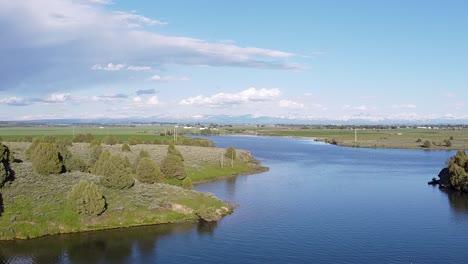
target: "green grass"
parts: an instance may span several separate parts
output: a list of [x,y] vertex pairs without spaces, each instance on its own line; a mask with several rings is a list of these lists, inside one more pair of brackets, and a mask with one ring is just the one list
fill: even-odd
[[[134,187],[126,190],[116,190],[99,187],[106,199],[107,209],[103,214],[97,217],[81,216],[70,208],[66,202],[66,196],[74,184],[83,179],[99,184],[99,176],[87,173],[77,172],[45,176],[37,174],[32,171],[32,164],[25,158],[25,152],[30,143],[24,142],[7,142],[6,144],[15,153],[15,157],[24,161],[20,163],[14,163],[15,181],[6,184],[0,191],[3,199],[4,210],[0,217],[0,239],[27,238],[33,238],[45,235],[135,226],[198,220],[197,211],[201,208],[211,208],[215,211],[219,209],[223,214],[230,213],[229,205],[213,196],[166,184],[144,184],[137,181]],[[247,165],[253,160],[249,153],[245,151],[238,150],[239,159],[235,161],[235,166],[231,167],[225,159],[225,168],[219,168],[219,161],[224,152],[222,148],[175,146],[183,154],[189,177],[195,182],[211,180],[230,175],[255,172],[257,167]],[[157,145],[141,145],[131,146],[131,152],[121,152],[121,145],[103,146],[112,152],[127,156],[132,163],[141,149],[149,152],[151,158],[159,162],[166,156],[167,146]],[[70,149],[73,154],[86,160],[89,150],[88,143],[75,143]]]
[[[315,138],[322,141],[335,139],[339,145],[357,147],[380,148],[395,148],[418,149],[422,149],[422,143],[426,140],[437,144],[432,144],[431,149],[468,149],[468,129],[457,130],[411,129],[357,129],[357,142],[355,142],[355,133],[354,129],[310,129],[286,128],[263,128],[255,130],[259,135],[278,136],[305,137]],[[455,138],[451,141],[452,147],[446,147],[444,141],[451,137]],[[419,138],[423,142],[416,142]]]

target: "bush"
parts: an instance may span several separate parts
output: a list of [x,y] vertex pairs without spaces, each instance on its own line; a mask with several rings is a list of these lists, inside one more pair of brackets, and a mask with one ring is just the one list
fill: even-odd
[[129,144],[132,145],[142,144],[142,142],[139,138],[133,137],[129,139]]
[[451,147],[452,145],[451,141],[449,140],[444,140],[446,148],[447,147]]
[[87,172],[89,171],[89,167],[82,159],[78,157],[72,156],[66,163],[65,168],[66,166],[67,171],[74,171]]
[[454,140],[454,137],[452,136],[450,136],[449,140]]
[[176,149],[175,145],[171,143],[171,144],[168,145],[167,154],[168,155],[174,155],[179,156],[182,161],[184,161],[184,159],[180,151]]
[[92,139],[94,140],[90,141],[89,146],[91,148],[95,146],[101,146],[101,140],[97,139]]
[[73,142],[90,143],[93,139],[94,141],[94,136],[92,134],[88,133],[86,135],[84,134],[78,134],[74,136]]
[[427,148],[431,148],[432,144],[430,141],[426,140],[423,144],[422,147]]
[[131,150],[129,145],[127,144],[123,144],[121,150],[124,152],[130,152]]
[[13,173],[10,167],[10,162],[11,164],[14,160],[13,155],[11,154],[9,149],[6,145],[0,144],[0,187],[2,187],[4,183],[8,180]]
[[74,185],[72,189],[68,194],[67,201],[71,208],[72,208],[80,214],[91,216],[97,216],[103,213],[106,208],[106,204],[105,199],[102,194],[99,190],[97,185],[93,183],[82,180],[78,184]]
[[118,143],[118,142],[117,138],[113,135],[109,135],[107,136],[103,139],[103,143],[107,145],[114,145]]
[[31,155],[32,165],[33,170],[38,173],[44,175],[54,174],[58,174],[62,172],[63,168],[62,159],[59,152],[57,148],[54,144],[50,143],[39,143]]
[[182,180],[182,187],[186,189],[191,190],[193,187],[192,180],[188,177],[186,177],[186,178]]
[[169,179],[174,178],[178,178],[176,179],[182,180],[186,177],[186,173],[184,164],[182,160],[179,156],[175,155],[167,155],[163,160],[161,164],[161,172],[163,173],[164,177]]
[[163,176],[158,165],[154,161],[147,157],[143,157],[137,166],[136,171],[137,179],[141,182],[145,183],[149,183],[162,182],[163,178]]
[[100,183],[109,188],[116,189],[126,189],[132,187],[134,184],[132,173],[128,159],[124,158],[119,155],[111,155],[109,151],[104,151],[101,155],[91,171],[97,175],[103,176]]
[[91,149],[89,156],[89,166],[94,166],[97,161],[102,153],[102,147],[99,143],[99,145],[94,145]]
[[422,140],[423,139],[419,138],[415,141],[418,143],[422,142]]
[[235,161],[236,157],[236,149],[235,151],[234,147],[231,146],[227,148],[225,153],[225,157],[229,158],[230,159],[234,159]]

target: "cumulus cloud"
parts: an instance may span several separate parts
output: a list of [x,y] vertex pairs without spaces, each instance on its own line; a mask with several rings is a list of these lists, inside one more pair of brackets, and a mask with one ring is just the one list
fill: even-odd
[[133,103],[134,103],[141,106],[152,106],[159,105],[160,103],[158,96],[151,96],[146,98],[141,96],[137,96],[132,98]]
[[91,69],[94,70],[112,71],[118,71],[122,70],[125,66],[124,64],[118,64],[108,63],[107,65],[103,65],[97,64],[93,65]]
[[154,75],[147,79],[149,81],[158,81],[162,82],[177,81],[188,81],[191,79],[187,77],[182,77],[166,76]]
[[50,95],[42,101],[49,103],[62,103],[68,101],[72,99],[71,95],[67,93],[68,94],[52,94]]
[[137,96],[138,95],[142,95],[155,94],[156,92],[156,90],[154,89],[142,89],[144,90],[140,90],[136,91]]
[[[79,80],[85,83],[90,65],[96,70],[120,71],[126,65],[113,63],[124,60],[130,65],[149,64],[161,66],[174,65],[205,65],[217,67],[224,66],[295,70],[303,68],[302,66],[289,61],[296,54],[284,51],[214,42],[189,37],[165,35],[146,28],[165,23],[133,13],[109,11],[100,5],[92,4],[88,1],[56,0],[33,0],[11,1],[1,0],[0,17],[0,31],[2,35],[0,46],[3,56],[0,62],[0,71],[10,78],[1,80],[0,90],[15,89],[21,84],[23,90],[49,89],[52,93],[55,85],[61,85],[65,81],[78,75],[86,77]],[[82,83],[74,82],[75,87],[82,87]],[[101,64],[104,62],[114,62],[111,64]],[[92,1],[104,3],[109,1]]]
[[282,108],[295,109],[303,109],[305,108],[304,104],[290,100],[281,100],[278,102],[278,106]]
[[200,95],[193,97],[191,97],[181,100],[179,104],[184,105],[206,106],[209,107],[219,107],[225,105],[236,105],[250,102],[267,101],[277,98],[281,94],[280,90],[276,88],[270,89],[263,88],[259,89],[252,87],[237,93],[218,93],[211,96],[204,96]]
[[391,108],[398,109],[412,109],[416,108],[416,105],[412,104],[396,104],[391,106],[393,107]]

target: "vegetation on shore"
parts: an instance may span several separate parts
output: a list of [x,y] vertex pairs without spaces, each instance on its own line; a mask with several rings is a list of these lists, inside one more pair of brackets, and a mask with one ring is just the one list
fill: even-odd
[[449,150],[468,149],[468,129],[443,129],[413,128],[377,129],[359,128],[355,129],[342,127],[344,128],[327,129],[288,127],[265,127],[253,129],[239,130],[237,132],[248,134],[271,136],[279,136],[302,137],[312,138],[320,141],[342,146],[372,148],[388,148],[411,149],[442,150]]
[[439,176],[439,180],[433,178],[429,184],[439,184],[443,188],[450,189],[454,189],[459,191],[468,192],[468,156],[465,151],[458,150],[456,154],[447,160],[446,167],[442,169],[438,176]]
[[[31,143],[23,142],[11,142],[3,143],[2,168],[5,172],[1,178],[3,186],[0,190],[0,239],[33,238],[45,235],[124,227],[185,221],[214,221],[231,212],[232,207],[211,195],[190,190],[193,183],[234,175],[256,172],[260,168],[248,152],[236,150],[241,154],[232,165],[221,167],[220,160],[225,153],[224,149],[209,147],[137,144],[122,148],[122,144],[111,144],[65,143],[60,138],[44,137]],[[169,162],[169,166],[176,167],[176,173],[167,176],[163,172],[162,161],[171,156],[177,157],[176,164]],[[42,163],[40,156],[46,157],[54,162]]]

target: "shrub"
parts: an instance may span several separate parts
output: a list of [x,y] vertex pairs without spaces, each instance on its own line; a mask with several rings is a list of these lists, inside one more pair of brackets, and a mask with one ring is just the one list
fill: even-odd
[[454,140],[454,137],[452,136],[450,136],[449,140]]
[[116,189],[126,189],[132,187],[134,183],[131,170],[128,159],[124,158],[119,155],[111,155],[109,151],[104,151],[101,155],[96,163],[92,169],[92,173],[102,176],[101,180],[101,184],[109,188]]
[[180,151],[176,149],[175,145],[171,143],[171,144],[168,145],[167,154],[168,155],[175,155],[180,157],[183,162],[184,160],[184,159]]
[[188,177],[186,177],[186,178],[182,180],[182,187],[186,189],[191,190],[193,187],[192,180]]
[[99,145],[94,145],[91,149],[89,156],[89,166],[94,166],[97,161],[102,153],[102,147],[99,143]]
[[133,137],[129,139],[129,144],[132,145],[142,144],[142,142],[139,138]]
[[10,167],[10,162],[11,164],[14,160],[13,156],[11,153],[9,149],[6,145],[0,144],[0,187],[4,186],[3,185],[13,173]]
[[225,157],[229,158],[230,159],[236,159],[236,149],[235,151],[234,147],[231,146],[227,148],[225,153]]
[[451,147],[452,145],[451,141],[447,139],[448,140],[444,140],[446,148],[447,147]]
[[422,140],[423,139],[419,138],[415,141],[418,143],[422,142]]
[[447,161],[447,166],[449,170],[450,176],[450,180],[453,187],[457,189],[462,189],[464,185],[468,184],[468,155],[463,151],[457,151],[457,153]]
[[204,221],[207,222],[214,222],[219,220],[220,219],[220,215],[217,213],[216,209],[212,207],[208,207],[202,206],[197,210],[196,214],[199,218],[199,219]]
[[147,157],[143,158],[142,158],[137,167],[136,170],[137,179],[141,182],[148,183],[162,182],[163,176],[158,165],[154,161]]
[[124,152],[130,152],[131,150],[129,145],[127,144],[123,144],[121,150]]
[[139,154],[135,160],[133,166],[133,167],[136,172],[136,169],[138,165],[143,158],[149,158],[150,156],[150,154],[148,152],[144,150],[140,150]]
[[72,189],[68,194],[67,201],[71,208],[72,208],[80,214],[91,216],[97,216],[103,213],[106,208],[106,204],[105,199],[102,194],[99,190],[97,185],[93,183],[82,180],[78,184],[74,185]]
[[103,143],[107,145],[113,145],[117,144],[118,140],[117,139],[114,135],[110,135],[106,136],[103,140]]
[[62,172],[63,168],[62,159],[59,152],[57,148],[54,144],[50,143],[39,143],[32,153],[32,167],[34,171],[40,174],[46,175],[53,174],[58,174]]
[[182,160],[179,156],[175,155],[167,155],[163,160],[161,164],[161,172],[163,173],[164,177],[169,179],[174,178],[178,178],[176,179],[182,180],[186,177],[186,173],[184,164]]
[[94,139],[90,141],[89,146],[91,148],[95,146],[101,146],[101,140],[97,139]]
[[427,148],[431,148],[432,144],[430,141],[426,140],[423,144],[422,147]]
[[94,136],[92,134],[88,133],[86,135],[84,134],[78,134],[73,138],[73,142],[90,143],[93,139],[94,141]]
[[65,168],[66,166],[67,171],[74,171],[87,172],[89,171],[89,167],[82,159],[78,157],[72,156],[66,163]]

